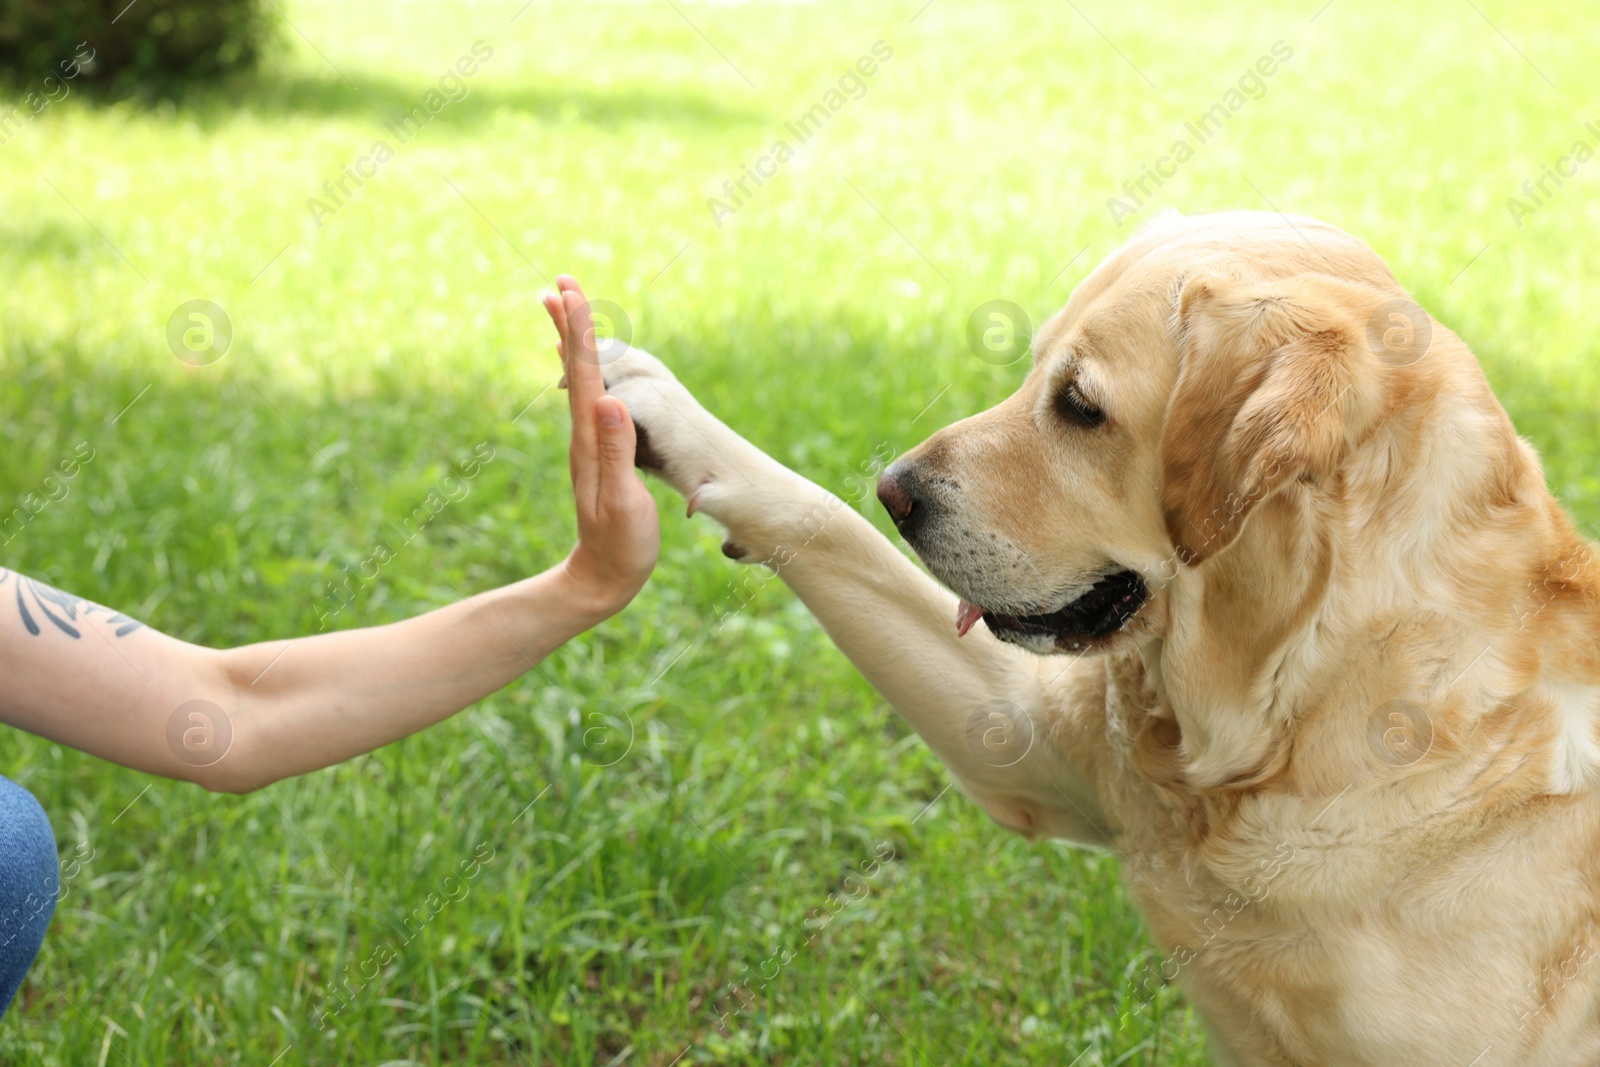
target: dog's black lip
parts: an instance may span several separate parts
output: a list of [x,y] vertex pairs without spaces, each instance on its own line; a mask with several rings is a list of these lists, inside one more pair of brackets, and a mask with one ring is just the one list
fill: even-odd
[[1084,594],[1060,609],[1043,614],[1015,615],[985,610],[982,617],[985,624],[997,637],[1045,637],[1055,640],[1098,640],[1118,631],[1138,612],[1149,596],[1148,586],[1140,575],[1130,570],[1121,570],[1102,577]]

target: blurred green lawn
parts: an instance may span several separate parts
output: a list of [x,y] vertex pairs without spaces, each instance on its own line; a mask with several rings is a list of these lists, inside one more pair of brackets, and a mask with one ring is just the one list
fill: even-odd
[[[549,566],[570,546],[562,401],[539,292],[562,270],[626,309],[636,341],[665,357],[711,408],[777,456],[838,492],[858,496],[860,465],[1006,395],[1023,373],[976,359],[963,340],[968,312],[991,298],[1017,301],[1037,320],[1155,210],[1280,209],[1328,218],[1370,241],[1428,309],[1472,343],[1520,428],[1546,456],[1552,485],[1587,524],[1600,517],[1594,283],[1600,276],[1596,160],[1518,227],[1505,204],[1600,119],[1600,24],[1562,3],[1461,2],[1107,3],[562,4],[538,2],[289,3],[289,50],[257,81],[162,106],[95,104],[74,93],[0,144],[1,511],[8,512],[83,441],[95,457],[0,555],[1,561],[190,639],[219,645],[312,632],[341,584],[475,445],[491,444],[495,460],[332,621],[335,627],[388,621]],[[630,610],[451,722],[353,763],[237,799],[118,769],[12,731],[0,735],[0,769],[41,796],[73,871],[41,958],[0,1033],[0,1062],[23,1064],[1202,1063],[1200,1027],[1172,989],[1141,1011],[1127,979],[1153,952],[1107,857],[1015,840],[987,822],[783,589],[724,563],[715,530],[662,493],[666,545],[656,579]],[[479,40],[494,51],[452,102],[319,227],[306,206]],[[718,226],[707,206],[880,40],[894,55],[744,206]],[[1279,41],[1293,54],[1121,229],[1106,207]],[[236,334],[221,362],[194,369],[167,350],[167,318],[192,298],[223,305]],[[823,932],[806,920],[885,841],[896,855]],[[463,896],[435,908],[446,875],[493,849]],[[346,973],[367,979],[322,1031],[325,989]],[[793,956],[721,1030],[714,1011],[732,1010],[785,951]]]

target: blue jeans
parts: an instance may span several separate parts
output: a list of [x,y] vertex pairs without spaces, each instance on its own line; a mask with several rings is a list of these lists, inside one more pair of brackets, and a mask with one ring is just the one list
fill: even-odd
[[0,775],[0,1016],[5,1012],[38,953],[59,894],[60,883],[55,840],[47,815],[30,792]]

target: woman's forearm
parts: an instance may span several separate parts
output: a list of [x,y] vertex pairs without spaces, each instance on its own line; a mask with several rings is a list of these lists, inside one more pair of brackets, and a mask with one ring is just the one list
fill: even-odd
[[525,673],[563,642],[622,608],[633,591],[574,575],[568,561],[534,577],[392,624],[222,650],[188,644],[35,580],[0,570],[0,720],[131,768],[195,782],[216,791],[245,792],[358,755],[438,722]]
[[617,597],[583,586],[563,564],[533,577],[394,624],[248,646],[217,653],[236,698],[229,713],[232,741],[228,754],[196,776],[210,788],[243,792],[354,757],[438,722],[529,671],[559,645],[621,608]]

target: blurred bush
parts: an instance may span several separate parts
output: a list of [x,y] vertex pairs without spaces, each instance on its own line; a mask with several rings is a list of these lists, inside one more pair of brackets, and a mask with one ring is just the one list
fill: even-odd
[[270,28],[267,12],[268,0],[115,0],[0,0],[0,76],[26,89],[43,84],[47,78],[126,91],[172,88],[189,81],[210,78],[253,66],[264,48]]

